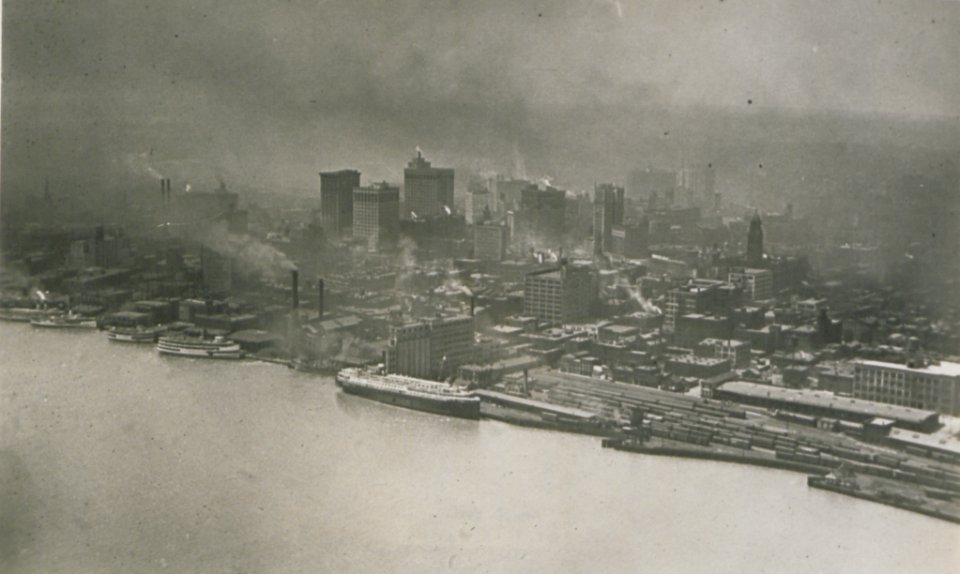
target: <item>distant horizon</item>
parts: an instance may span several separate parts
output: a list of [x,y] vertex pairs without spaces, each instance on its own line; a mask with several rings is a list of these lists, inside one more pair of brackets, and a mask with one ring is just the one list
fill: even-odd
[[96,185],[135,178],[124,158],[151,152],[158,162],[181,157],[222,173],[226,180],[256,187],[315,190],[317,170],[355,167],[374,180],[395,181],[418,144],[437,165],[510,174],[518,154],[532,178],[548,174],[581,187],[591,180],[623,178],[630,165],[668,167],[685,154],[724,155],[717,144],[748,144],[757,140],[878,142],[884,145],[928,146],[960,156],[960,2],[833,3],[788,1],[691,3],[564,0],[544,6],[399,0],[387,8],[337,1],[266,6],[249,2],[222,3],[173,0],[157,6],[110,2],[105,9],[72,10],[70,5],[43,1],[4,5],[3,185],[13,190],[45,177],[89,181]]

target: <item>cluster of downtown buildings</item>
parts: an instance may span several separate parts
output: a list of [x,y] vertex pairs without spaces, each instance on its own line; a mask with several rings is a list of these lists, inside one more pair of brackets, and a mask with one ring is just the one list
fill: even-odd
[[[722,205],[712,165],[669,170],[635,169],[622,185],[600,183],[590,192],[574,192],[518,177],[474,176],[458,189],[454,169],[434,167],[419,150],[404,168],[403,186],[382,182],[364,185],[357,169],[320,172],[319,193],[301,220],[256,205],[242,208],[239,195],[227,190],[176,192],[164,178],[158,198],[148,206],[123,203],[125,213],[139,212],[151,233],[138,236],[134,225],[100,227],[81,236],[61,231],[24,232],[8,261],[18,260],[43,288],[65,293],[62,305],[96,307],[105,319],[120,313],[139,313],[145,322],[184,321],[228,333],[257,331],[248,351],[333,357],[344,363],[383,362],[388,371],[427,379],[456,380],[478,386],[509,384],[533,369],[545,368],[682,392],[697,388],[733,399],[743,384],[782,388],[801,405],[812,398],[847,397],[954,415],[960,414],[960,365],[948,359],[960,354],[957,308],[948,306],[938,317],[889,285],[911,273],[872,259],[875,251],[868,242],[836,242],[817,237],[810,221],[792,212],[764,213]],[[299,270],[307,288],[284,280],[244,277],[257,265]],[[297,322],[283,320],[292,299]],[[178,226],[192,230],[192,239],[184,240]]]

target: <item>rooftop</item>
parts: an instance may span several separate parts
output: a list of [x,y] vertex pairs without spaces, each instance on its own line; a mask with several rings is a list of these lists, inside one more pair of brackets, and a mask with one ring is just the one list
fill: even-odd
[[960,377],[960,363],[956,363],[944,361],[926,366],[922,368],[912,368],[903,364],[869,360],[858,360],[853,363],[874,367],[913,372],[917,373],[955,377]]
[[939,417],[936,412],[852,398],[840,397],[829,392],[803,389],[790,389],[741,381],[731,381],[720,386],[720,390],[748,397],[763,398],[819,408],[832,409],[862,416],[879,417],[922,425],[931,417]]

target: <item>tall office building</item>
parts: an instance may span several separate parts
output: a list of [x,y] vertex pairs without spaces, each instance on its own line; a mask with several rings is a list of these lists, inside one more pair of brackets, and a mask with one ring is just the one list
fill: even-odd
[[598,256],[612,251],[612,237],[613,227],[622,225],[624,212],[624,188],[609,184],[601,184],[595,187],[593,224],[594,232],[594,253]]
[[480,224],[484,223],[487,217],[493,214],[492,200],[493,194],[488,190],[484,188],[473,188],[468,191],[465,204],[465,219],[468,224]]
[[677,187],[685,192],[688,206],[697,206],[703,209],[710,209],[714,203],[716,173],[711,164],[703,167],[683,167],[677,174]]
[[747,241],[747,262],[752,265],[758,265],[762,263],[764,254],[762,221],[758,212],[756,212],[750,222],[749,227]]
[[612,226],[610,252],[627,259],[639,259],[648,256],[649,221],[645,218],[635,221],[629,221],[621,225]]
[[564,190],[548,187],[541,189],[534,184],[530,184],[521,191],[519,211],[516,218],[515,229],[517,235],[524,237],[533,243],[553,247],[562,241],[565,230],[565,219],[566,203]]
[[321,224],[328,237],[332,239],[338,239],[351,236],[353,222],[353,189],[360,187],[360,171],[346,169],[332,172],[320,172],[321,182]]
[[366,242],[368,250],[375,251],[396,246],[399,240],[399,189],[383,182],[366,187],[358,187],[353,192],[353,236]]
[[424,157],[418,147],[416,157],[410,161],[404,171],[403,201],[404,205],[404,219],[424,219],[433,217],[453,208],[454,202],[454,170],[449,168],[434,168]]
[[645,205],[647,209],[666,208],[672,207],[672,201],[673,193],[677,183],[678,177],[676,173],[672,171],[647,168],[633,170],[628,174],[626,191],[634,201],[639,200]]
[[507,245],[507,227],[496,225],[481,225],[474,228],[474,259],[493,261],[500,261],[504,259]]
[[528,273],[525,278],[524,291],[523,312],[525,316],[532,316],[547,324],[558,325],[587,322],[592,318],[592,312],[597,296],[597,278],[592,268],[584,266],[575,266],[567,264],[561,264],[556,267]]

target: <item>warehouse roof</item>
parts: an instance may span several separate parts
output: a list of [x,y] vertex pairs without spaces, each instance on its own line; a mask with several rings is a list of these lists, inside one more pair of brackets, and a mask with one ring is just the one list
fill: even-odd
[[922,424],[932,417],[939,418],[937,412],[838,396],[824,391],[790,389],[740,381],[733,381],[719,385],[721,391],[751,398],[757,398],[796,404],[802,406],[830,409],[860,416],[881,417],[903,422]]

